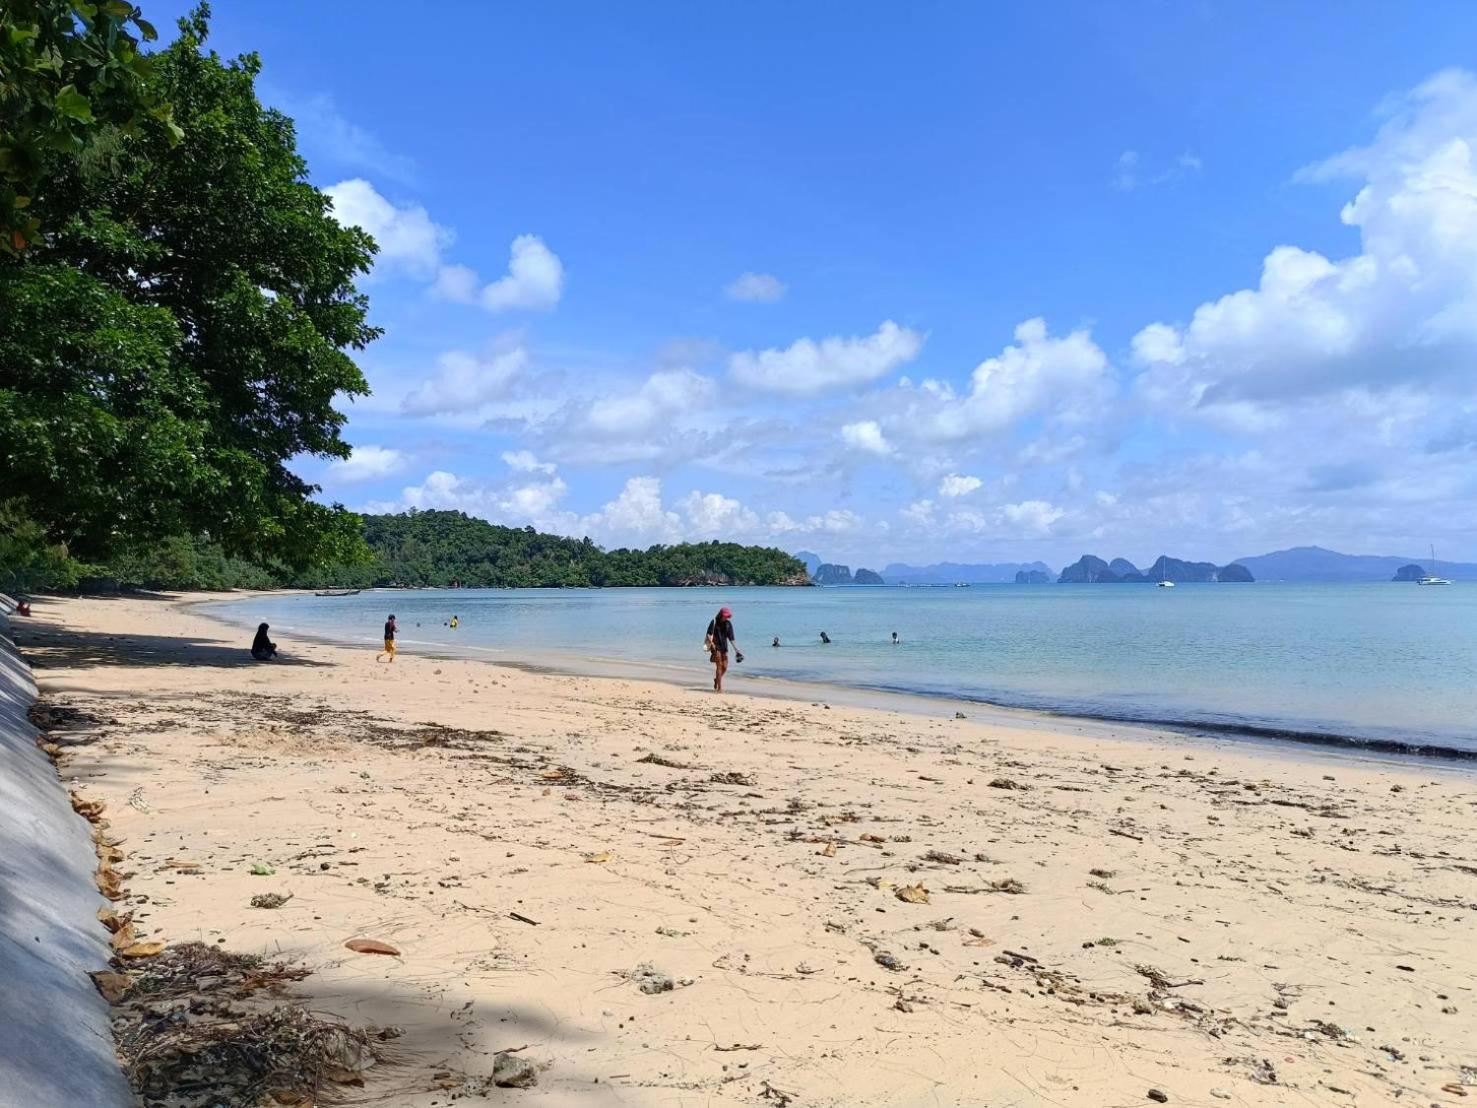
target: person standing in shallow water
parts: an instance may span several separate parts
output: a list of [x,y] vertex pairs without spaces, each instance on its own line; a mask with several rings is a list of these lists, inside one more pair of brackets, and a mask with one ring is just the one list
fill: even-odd
[[732,621],[732,610],[725,605],[708,625],[706,643],[715,671],[713,685],[715,692],[723,693],[723,678],[727,670],[729,646],[733,646],[736,661],[741,663],[744,659],[742,653],[738,651]]
[[382,658],[388,656],[388,661],[392,664],[396,656],[395,638],[396,634],[396,618],[394,614],[390,614],[384,626],[384,648],[376,658],[377,663]]

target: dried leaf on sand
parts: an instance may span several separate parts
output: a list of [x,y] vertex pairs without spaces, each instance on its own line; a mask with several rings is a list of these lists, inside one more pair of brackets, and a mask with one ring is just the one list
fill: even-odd
[[608,850],[596,853],[588,854],[584,856],[584,861],[588,863],[600,864],[607,863],[615,859],[615,853]]
[[908,903],[923,904],[930,902],[928,891],[921,883],[899,887],[895,894],[897,899]]

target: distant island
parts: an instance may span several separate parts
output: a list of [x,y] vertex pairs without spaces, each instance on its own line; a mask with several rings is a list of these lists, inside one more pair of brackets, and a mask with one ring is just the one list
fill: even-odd
[[[1407,556],[1351,555],[1315,546],[1291,548],[1257,556],[1238,558],[1237,562],[1248,567],[1261,581],[1308,582],[1382,582],[1416,580],[1425,572],[1424,560]],[[1477,581],[1477,564],[1443,561],[1431,569],[1454,581]],[[1415,579],[1399,576],[1412,569],[1416,571]]]
[[1023,572],[1045,574],[1048,580],[1055,574],[1045,562],[1035,561],[1026,563],[1013,562],[980,564],[944,562],[921,566],[898,563],[888,564],[880,573],[886,584],[919,585],[988,584],[1018,582],[1018,575]]
[[1057,583],[1146,583],[1164,581],[1176,583],[1242,583],[1255,581],[1253,574],[1242,565],[1235,563],[1220,567],[1208,562],[1192,562],[1161,555],[1148,570],[1141,571],[1125,558],[1115,558],[1110,564],[1093,555],[1084,555],[1079,560],[1063,569]]
[[858,568],[853,575],[849,566],[841,564],[821,563],[812,568],[810,575],[813,583],[820,586],[863,585],[882,585],[887,583],[880,575],[870,569]]
[[1051,574],[1045,570],[1032,569],[1017,571],[1014,579],[1016,584],[1043,584],[1050,583],[1052,579]]

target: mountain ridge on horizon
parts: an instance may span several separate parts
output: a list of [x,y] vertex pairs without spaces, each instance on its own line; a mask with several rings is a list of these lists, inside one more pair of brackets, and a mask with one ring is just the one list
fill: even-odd
[[[1316,545],[1290,547],[1261,554],[1235,558],[1225,564],[1241,564],[1260,581],[1305,582],[1390,581],[1404,565],[1415,564],[1430,572],[1429,558],[1366,554],[1347,554]],[[961,563],[943,561],[922,565],[891,561],[879,573],[888,584],[1012,583],[1016,571],[1038,569],[1057,577],[1057,573],[1041,561],[1013,563]],[[1477,581],[1477,563],[1437,561],[1435,568],[1444,576],[1457,581]],[[807,550],[793,552],[814,573],[810,558],[818,565],[825,560]]]

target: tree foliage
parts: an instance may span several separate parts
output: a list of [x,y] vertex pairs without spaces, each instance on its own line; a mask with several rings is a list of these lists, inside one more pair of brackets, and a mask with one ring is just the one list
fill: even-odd
[[715,542],[605,551],[588,539],[576,539],[540,533],[532,529],[500,526],[453,511],[413,511],[402,514],[365,516],[365,537],[374,555],[374,564],[353,583],[382,585],[496,587],[671,586],[710,584],[764,585],[807,581],[803,563],[778,549]]
[[0,6],[0,252],[15,253],[25,249],[40,231],[40,221],[30,209],[38,191],[44,191],[48,160],[55,154],[78,156],[108,127],[134,130],[143,118],[152,118],[177,139],[169,106],[151,85],[152,60],[140,52],[140,43],[154,41],[158,36],[137,7],[122,0],[8,0]]
[[[153,112],[101,131],[83,152],[58,142],[45,152],[35,205],[45,233],[20,257],[0,259],[0,458],[10,502],[75,557],[98,563],[183,534],[264,565],[352,564],[365,556],[358,518],[309,499],[315,490],[287,467],[296,455],[348,456],[334,399],[368,392],[351,354],[377,337],[354,281],[369,268],[375,247],[366,234],[335,222],[328,199],[309,183],[290,119],[259,104],[254,88],[261,62],[252,54],[228,62],[205,50],[206,9],[181,22],[180,38],[141,69],[145,103],[171,105],[172,117]],[[72,5],[98,22],[124,18],[118,4]],[[44,103],[46,89],[21,73],[30,102]],[[122,92],[97,77],[95,89]]]

